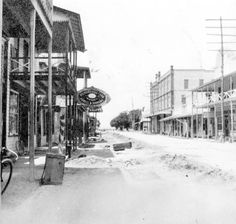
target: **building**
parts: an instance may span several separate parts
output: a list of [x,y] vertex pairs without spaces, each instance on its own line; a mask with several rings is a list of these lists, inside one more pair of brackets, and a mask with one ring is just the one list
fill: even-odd
[[186,137],[190,135],[190,131],[192,108],[192,94],[191,90],[202,85],[202,84],[211,80],[215,78],[215,74],[213,70],[197,69],[175,69],[171,66],[170,70],[163,75],[160,74],[160,71],[156,76],[155,81],[150,84],[150,104],[151,132],[153,133],[164,134],[168,135],[177,136],[186,136]]
[[[57,142],[58,136],[55,129],[60,121],[61,115],[64,114],[65,126],[65,141],[67,152],[70,154],[72,147],[76,147],[79,127],[75,125],[81,118],[81,114],[84,109],[77,104],[77,78],[81,78],[81,73],[80,69],[77,65],[77,51],[84,51],[85,49],[82,27],[79,14],[57,7],[53,6],[52,1],[36,0],[38,1],[22,1],[4,0],[0,5],[0,15],[3,26],[0,23],[1,43],[1,71],[0,84],[1,88],[0,101],[0,120],[2,123],[0,130],[0,144],[9,148],[15,150],[19,142],[23,142],[24,147],[28,149],[30,153],[30,160],[33,161],[34,149],[35,147],[47,144],[50,150],[54,141]],[[65,107],[61,110],[56,103],[58,97],[64,97],[65,101]],[[85,72],[83,77],[87,77]]]
[[191,131],[193,137],[209,138],[213,138],[217,139],[235,141],[236,139],[236,71],[227,75],[222,79],[222,77],[218,78],[192,90],[193,103],[192,118],[192,127]]

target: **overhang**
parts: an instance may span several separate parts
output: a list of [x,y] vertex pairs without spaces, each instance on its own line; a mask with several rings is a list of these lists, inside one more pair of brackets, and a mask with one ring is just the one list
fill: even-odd
[[91,78],[90,68],[89,67],[85,67],[77,66],[75,68],[75,74],[76,78],[84,78],[84,75],[86,75],[86,78]]
[[59,23],[63,22],[67,22],[68,23],[72,33],[71,33],[73,41],[74,41],[74,46],[75,50],[77,50],[83,52],[85,51],[85,47],[83,33],[82,26],[81,22],[80,15],[74,12],[69,11],[56,6],[54,6],[53,9],[53,21],[54,23],[59,22]]

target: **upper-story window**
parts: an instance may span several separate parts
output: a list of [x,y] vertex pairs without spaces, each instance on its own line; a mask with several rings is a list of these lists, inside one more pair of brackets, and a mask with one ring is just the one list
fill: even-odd
[[184,89],[188,89],[189,87],[189,80],[188,79],[184,79]]
[[186,97],[187,96],[183,95],[182,94],[181,99],[182,104],[184,104],[185,106],[186,102]]
[[204,79],[199,79],[199,86],[202,86],[204,83]]

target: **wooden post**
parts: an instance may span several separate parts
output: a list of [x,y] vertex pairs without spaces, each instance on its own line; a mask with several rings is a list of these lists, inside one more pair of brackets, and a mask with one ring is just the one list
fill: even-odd
[[[0,151],[2,150],[2,118],[3,120],[2,113],[2,75],[3,77],[2,70],[2,65],[3,67],[2,62],[2,22],[3,18],[2,14],[3,8],[2,10],[3,5],[1,4],[3,4],[3,0],[0,0],[0,58],[1,56],[0,61]],[[1,153],[0,152],[0,157],[1,157]]]
[[230,103],[231,111],[231,141],[234,142],[234,129],[233,125],[234,125],[233,110],[233,103],[231,99]]
[[9,41],[8,40],[7,61],[7,78],[6,83],[7,81],[6,86],[7,84],[6,91],[7,91],[6,96],[6,129],[5,131],[6,139],[5,143],[7,147],[8,139],[9,123],[9,111],[10,95],[10,78],[11,62],[11,46]]
[[[87,118],[87,111],[84,111],[83,114],[83,143],[85,143],[87,139],[87,132],[86,128]],[[87,88],[87,82],[86,71],[82,72],[84,73],[84,88]]]
[[194,101],[193,102],[194,99],[193,94],[194,96],[193,90],[191,95],[192,97],[192,106],[191,110],[192,108],[191,113],[191,137],[192,139],[194,134],[193,133],[193,115],[194,117],[193,113]]
[[49,36],[48,41],[48,111],[49,115],[48,132],[48,149],[50,153],[52,150],[52,116],[52,37]]
[[71,147],[72,143],[71,145],[72,131],[72,121],[71,123],[72,119],[72,108],[71,99],[72,101],[71,96],[71,92],[69,95],[69,101],[68,116],[69,114],[68,119],[69,123],[68,127],[69,125],[68,136],[69,145],[68,154],[69,158],[71,158],[71,149],[72,145]]
[[[208,99],[207,100],[207,139],[209,139],[209,129],[210,131],[209,127],[210,123],[209,117],[210,109]],[[209,86],[207,86],[207,92],[209,95]]]
[[34,66],[35,58],[35,37],[36,17],[36,11],[37,10],[33,9],[30,14],[30,111],[29,128],[30,132],[29,141],[29,159],[30,177],[30,181],[34,181],[34,152],[35,154],[34,147],[34,105],[35,85],[35,70]]
[[[204,119],[203,116],[204,110],[203,112],[203,108],[202,106],[202,110],[201,123],[201,130],[202,134],[201,132],[202,138],[202,140],[204,136],[203,127],[203,123]],[[201,96],[203,99],[203,89],[201,89]]]
[[69,40],[70,38],[69,29],[67,29],[66,38],[66,51],[65,56],[66,54],[66,66],[65,83],[66,81],[65,90],[65,111],[66,109],[65,114],[65,137],[66,145],[65,143],[66,151],[67,156],[68,154],[68,106],[67,108],[68,102],[68,82],[67,84],[68,80],[69,66],[69,58],[68,60],[69,53],[68,55],[69,47]]

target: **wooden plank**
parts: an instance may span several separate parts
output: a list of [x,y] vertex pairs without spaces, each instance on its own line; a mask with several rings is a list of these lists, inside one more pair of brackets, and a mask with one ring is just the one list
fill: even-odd
[[36,17],[36,13],[35,9],[33,9],[30,14],[30,111],[29,128],[30,132],[29,145],[29,159],[30,177],[30,181],[34,181],[34,153],[35,155],[34,146],[34,105],[35,85],[35,67],[34,69],[35,63],[34,65],[35,59],[35,37]]
[[121,143],[113,144],[113,147],[114,151],[120,151],[125,149],[129,149],[132,148],[132,142],[124,142],[126,143]]

